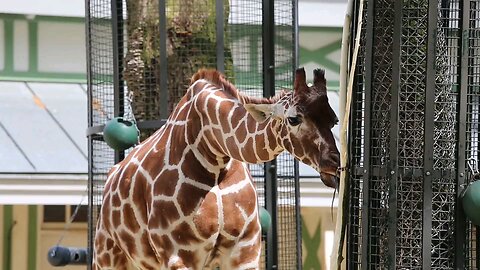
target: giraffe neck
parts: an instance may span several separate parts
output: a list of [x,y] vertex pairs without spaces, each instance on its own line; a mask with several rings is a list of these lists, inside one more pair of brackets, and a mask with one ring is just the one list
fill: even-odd
[[[230,158],[249,163],[260,163],[272,160],[278,155],[285,150],[283,143],[282,137],[283,132],[280,120],[270,118],[262,123],[257,122],[245,109],[242,102],[269,103],[274,102],[269,99],[251,99],[240,95],[240,99],[231,98],[221,90],[214,90],[207,93],[205,103],[200,102],[205,110],[204,113],[200,113],[201,122],[202,126],[199,134],[203,134],[203,143],[206,145],[198,145],[198,149],[209,149],[210,153],[221,161],[226,161]],[[202,112],[201,107],[197,110]]]

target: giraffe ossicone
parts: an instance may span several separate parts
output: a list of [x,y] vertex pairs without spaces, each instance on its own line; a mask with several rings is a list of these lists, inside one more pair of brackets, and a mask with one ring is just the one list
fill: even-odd
[[328,186],[336,188],[338,181],[339,153],[331,130],[338,120],[328,102],[324,70],[314,70],[314,82],[311,87],[306,84],[305,72],[303,68],[296,71],[293,91],[285,92],[271,98],[257,98],[247,96],[241,93],[217,71],[204,69],[198,71],[192,78],[190,86],[162,128],[133,149],[125,159],[111,169],[104,190],[104,198],[98,220],[94,246],[93,269],[216,269],[259,269],[261,249],[261,228],[258,214],[259,208],[256,191],[246,163],[259,163],[272,160],[285,150],[320,173],[322,181]]

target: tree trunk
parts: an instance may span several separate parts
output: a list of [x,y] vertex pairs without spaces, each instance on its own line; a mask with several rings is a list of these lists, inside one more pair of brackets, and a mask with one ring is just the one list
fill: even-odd
[[[184,94],[188,86],[191,77],[200,67],[216,67],[216,25],[215,0],[168,0],[166,9],[167,51],[169,112],[171,112],[178,101]],[[158,1],[140,0],[127,0],[127,49],[124,61],[124,77],[129,92],[133,98],[132,105],[133,113],[138,121],[159,119],[160,75],[160,57],[158,31],[159,27]],[[226,71],[232,71],[232,63],[228,43],[225,47]],[[224,10],[225,26],[227,21],[229,12],[229,2],[224,0]]]

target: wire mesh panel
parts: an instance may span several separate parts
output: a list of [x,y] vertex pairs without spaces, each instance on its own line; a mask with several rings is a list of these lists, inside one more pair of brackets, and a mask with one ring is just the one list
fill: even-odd
[[[112,13],[110,1],[101,1],[91,2],[87,1],[87,30],[89,38],[87,43],[88,55],[88,98],[89,108],[88,125],[91,127],[103,124],[114,114],[114,86],[113,82],[114,70],[114,60],[112,18]],[[97,136],[89,136],[89,229],[89,247],[91,247],[94,234],[94,229],[98,215],[98,207],[101,203],[102,197],[101,191],[109,169],[114,165],[115,159],[115,154],[113,150]]]
[[[468,49],[464,56],[468,61],[467,70],[465,76],[469,84],[465,87],[467,92],[466,101],[467,105],[466,112],[466,153],[465,158],[468,165],[473,163],[480,164],[480,147],[479,143],[480,137],[480,1],[478,0],[465,2],[465,6],[469,7],[467,21],[464,23],[468,25],[468,33],[466,43]],[[476,269],[480,268],[480,226],[475,226],[471,223],[467,223],[466,228],[466,241],[463,249],[465,252],[465,266],[469,269]],[[471,173],[467,173],[466,183],[470,183],[473,179]]]
[[[284,90],[293,88],[293,72],[296,66],[296,1],[273,1],[272,16],[268,16],[264,9],[264,0],[197,0],[167,1],[87,0],[87,36],[89,67],[89,106],[90,176],[90,248],[94,234],[98,208],[101,204],[103,187],[109,170],[114,164],[122,160],[128,151],[114,151],[102,140],[101,131],[104,124],[113,117],[122,116],[128,120],[136,121],[140,130],[140,140],[144,140],[160,127],[187,89],[192,75],[201,67],[218,68],[243,92],[253,96],[269,96]],[[274,199],[267,194],[268,186],[265,179],[273,171],[264,164],[250,166],[258,192],[260,205],[264,206],[269,202],[275,204],[277,231],[273,232],[277,253],[263,253],[276,255],[275,266],[279,269],[300,269],[301,253],[298,199],[298,166],[290,155],[283,154],[277,158],[273,178],[278,187]],[[265,39],[270,33],[274,37],[268,52],[273,52],[274,85],[272,91],[265,91],[264,53],[267,49]],[[264,241],[264,249],[271,248],[270,241]],[[272,32],[265,32],[265,24],[271,26]],[[262,264],[266,265],[267,258],[262,257]]]
[[348,229],[348,269],[478,269],[477,229],[464,218],[458,198],[465,187],[466,162],[473,155],[477,161],[478,118],[474,112],[478,107],[478,89],[475,85],[475,67],[478,56],[475,46],[479,44],[478,25],[478,1],[422,1],[418,0],[396,1],[365,1],[362,22],[362,33],[357,64],[350,130],[350,157],[349,172],[351,214]]

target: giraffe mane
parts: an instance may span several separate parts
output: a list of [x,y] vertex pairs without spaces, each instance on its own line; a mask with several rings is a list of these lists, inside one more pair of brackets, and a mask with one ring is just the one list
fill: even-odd
[[244,104],[251,104],[249,103],[257,104],[271,104],[276,102],[287,93],[287,91],[283,91],[273,97],[267,98],[252,97],[242,93],[229,81],[225,77],[222,73],[214,69],[201,68],[192,76],[190,84],[191,86],[195,81],[203,79],[220,88],[227,93]]

